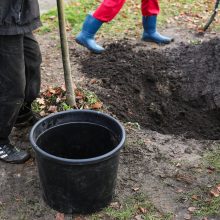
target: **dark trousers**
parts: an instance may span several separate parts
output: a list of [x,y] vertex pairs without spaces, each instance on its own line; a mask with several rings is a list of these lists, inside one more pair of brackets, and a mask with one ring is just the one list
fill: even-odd
[[14,124],[16,121],[19,111],[24,103],[32,103],[34,99],[38,96],[40,89],[40,65],[42,60],[41,55],[40,49],[38,44],[32,33],[23,35],[5,36],[0,36],[0,144],[6,144],[10,141],[8,138],[10,134]]

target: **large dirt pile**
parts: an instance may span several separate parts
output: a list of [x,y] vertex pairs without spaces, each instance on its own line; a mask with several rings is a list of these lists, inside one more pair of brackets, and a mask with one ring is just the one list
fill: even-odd
[[115,43],[108,46],[107,50],[104,54],[81,58],[81,65],[82,71],[92,78],[97,78],[101,80],[101,90],[97,92],[100,97],[114,114],[115,113],[121,120],[126,121],[138,122],[143,126],[162,133],[181,134],[187,137],[214,139],[220,139],[220,39],[216,38],[206,42],[196,45],[182,45],[174,49],[150,49],[152,50],[137,47],[140,45],[132,45],[127,42],[121,43]]

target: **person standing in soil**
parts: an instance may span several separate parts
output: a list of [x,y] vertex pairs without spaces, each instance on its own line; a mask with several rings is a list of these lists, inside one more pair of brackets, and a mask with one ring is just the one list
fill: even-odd
[[[94,37],[96,33],[102,25],[102,24],[106,22],[110,22],[118,13],[124,4],[126,0],[104,0],[94,13],[87,15],[82,28],[82,31],[77,35],[76,40],[77,43],[87,48],[91,51],[95,53],[102,53],[105,49],[99,45],[95,42]],[[168,44],[173,41],[173,39],[162,35],[158,33],[156,29],[157,23],[157,16],[160,10],[158,0],[142,0],[141,4],[142,18],[143,29],[144,29],[142,37],[142,41],[154,42],[160,44]]]
[[31,122],[35,119],[31,109],[31,105],[34,99],[38,96],[40,88],[40,74],[41,54],[39,46],[32,32],[41,25],[38,1],[36,0],[1,0],[0,3],[0,160],[11,163],[22,163],[29,159],[30,156],[28,152],[18,149],[10,143],[9,136],[13,127],[23,125],[27,121]]

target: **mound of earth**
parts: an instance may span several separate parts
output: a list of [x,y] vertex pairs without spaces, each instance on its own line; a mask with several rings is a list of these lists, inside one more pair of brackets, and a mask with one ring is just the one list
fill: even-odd
[[151,50],[139,47],[138,43],[132,45],[128,42],[114,43],[108,46],[105,53],[101,55],[94,55],[81,58],[81,71],[87,74],[87,77],[96,78],[101,81],[101,90],[96,92],[113,113],[119,117],[122,121],[138,122],[143,127],[165,134],[181,134],[188,138],[207,139],[220,139],[220,39],[216,38],[196,45],[181,45],[176,48],[170,48],[162,50],[160,48]]

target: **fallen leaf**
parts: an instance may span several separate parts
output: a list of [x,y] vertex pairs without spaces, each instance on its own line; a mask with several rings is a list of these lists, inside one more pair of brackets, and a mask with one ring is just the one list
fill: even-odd
[[142,207],[139,207],[139,209],[141,212],[141,213],[145,214],[147,211],[147,209]]
[[44,111],[42,111],[38,114],[41,114],[39,115],[43,117],[46,116],[46,112]]
[[95,84],[97,81],[97,79],[91,79],[89,83],[91,84]]
[[153,142],[149,139],[145,139],[144,142],[145,144],[149,144]]
[[192,195],[191,199],[192,198],[194,200],[199,200],[198,196],[196,195]]
[[188,209],[189,213],[190,211],[191,213],[196,211],[198,209],[195,207],[189,207]]
[[48,91],[52,94],[55,94],[56,93],[55,89],[51,88],[53,87],[48,87]]
[[76,99],[83,99],[85,95],[84,94],[84,93],[78,90],[75,90],[75,93]]
[[54,88],[56,96],[57,95],[61,95],[63,91],[61,87],[56,87],[57,88]]
[[65,218],[64,214],[62,213],[57,213],[56,218],[56,220],[64,220]]
[[66,31],[70,31],[71,29],[71,27],[67,26],[66,29]]
[[216,187],[216,188],[220,193],[220,185],[219,183]]
[[137,191],[140,189],[137,187],[133,187],[132,190],[136,192]]
[[120,204],[117,202],[113,202],[110,204],[110,208],[111,207],[115,209],[119,209],[120,208]]
[[57,17],[55,16],[50,16],[49,19],[51,20],[53,20]]
[[43,95],[44,97],[49,98],[53,95],[51,94],[48,90],[44,92]]
[[216,188],[212,189],[212,191],[211,189],[210,194],[215,197],[219,197],[220,193],[220,191]]
[[176,167],[181,167],[181,165],[182,164],[178,163],[177,162]]
[[94,109],[98,109],[102,108],[103,104],[102,102],[97,102],[94,104],[92,104],[91,108]]
[[62,100],[60,99],[62,98],[58,97],[57,96],[56,103],[58,103]]
[[57,106],[51,106],[48,108],[48,112],[54,113],[57,112]]
[[36,101],[38,104],[43,105],[45,104],[45,102],[44,98],[37,98]]
[[177,193],[181,193],[185,190],[182,189],[179,189],[178,188]]
[[47,106],[44,105],[42,105],[38,108],[40,108],[40,110],[42,110]]

